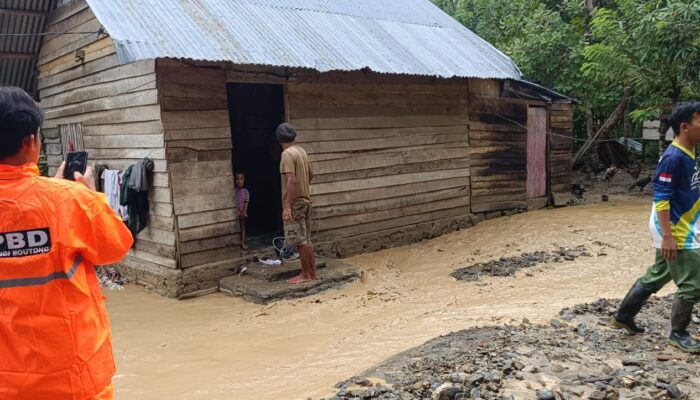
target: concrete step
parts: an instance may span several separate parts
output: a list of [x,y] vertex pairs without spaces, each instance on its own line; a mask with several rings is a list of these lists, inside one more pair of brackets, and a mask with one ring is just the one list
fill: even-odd
[[[291,261],[285,261],[284,264],[275,266],[265,266],[259,262],[255,263],[249,263],[245,265],[246,271],[242,274],[254,278],[269,282],[282,281],[291,278],[300,274],[301,270],[301,265],[299,260],[295,260]],[[317,270],[320,270],[326,267],[325,261],[321,259],[317,259]]]
[[285,280],[268,281],[259,277],[249,275],[233,276],[221,279],[219,283],[219,291],[230,296],[241,297],[248,301],[259,304],[267,304],[279,300],[306,297],[327,290],[341,288],[346,284],[355,280],[360,276],[357,268],[336,260],[326,262],[327,267],[318,270],[319,280],[297,285],[288,284]]

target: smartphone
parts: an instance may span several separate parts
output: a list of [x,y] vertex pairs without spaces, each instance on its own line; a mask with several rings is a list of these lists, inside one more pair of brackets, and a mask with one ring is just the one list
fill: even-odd
[[74,180],[74,172],[78,172],[84,174],[86,170],[87,165],[88,153],[84,151],[77,151],[75,152],[69,152],[67,153],[65,169],[64,170],[64,178],[70,180]]

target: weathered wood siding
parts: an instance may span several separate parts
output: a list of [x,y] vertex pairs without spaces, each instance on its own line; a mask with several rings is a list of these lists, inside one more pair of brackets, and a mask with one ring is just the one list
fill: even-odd
[[288,112],[290,121],[298,130],[298,141],[311,157],[315,177],[311,188],[314,206],[314,228],[319,229],[318,240],[334,240],[370,234],[378,235],[423,223],[468,216],[470,203],[469,188],[470,165],[469,160],[468,108],[466,80],[445,80],[411,77],[393,77],[359,73],[300,74],[288,83]]
[[[46,35],[38,60],[40,100],[45,112],[43,131],[50,174],[54,173],[62,158],[62,153],[58,125],[70,123],[82,123],[85,147],[89,154],[89,161],[107,164],[109,168],[122,170],[145,157],[151,158],[155,164],[152,187],[148,194],[151,204],[148,228],[139,234],[134,248],[123,262],[128,265],[154,270],[176,268],[175,255],[175,234],[172,202],[157,93],[154,61],[145,61],[119,66],[111,39],[105,35],[81,34],[77,35]],[[84,0],[73,0],[51,14],[47,28],[49,32],[78,31],[83,32],[98,32],[101,26]],[[76,58],[76,50],[84,50],[84,59]]]
[[226,84],[226,72],[220,67],[205,68],[169,60],[158,60],[157,72],[167,157],[169,162],[172,185],[174,213],[178,230],[178,246],[179,266],[183,269],[226,263],[240,256],[238,229],[234,208],[234,186],[232,172],[232,144],[229,119]]
[[469,128],[471,171],[471,212],[476,213],[486,213],[527,208],[526,179],[527,118],[528,114],[528,102],[500,97],[501,81],[472,79],[469,83]]
[[573,108],[571,103],[553,103],[550,108],[550,125],[549,130],[555,135],[550,135],[549,173],[551,189],[551,193],[570,193],[571,177],[571,166],[573,143]]

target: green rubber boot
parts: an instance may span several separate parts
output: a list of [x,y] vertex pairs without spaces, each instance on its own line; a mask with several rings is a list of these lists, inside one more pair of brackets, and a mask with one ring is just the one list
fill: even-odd
[[631,288],[622,302],[615,316],[612,317],[610,322],[612,327],[618,329],[624,329],[631,335],[644,333],[645,329],[636,325],[634,318],[640,311],[642,307],[648,299],[654,292],[648,289],[638,281]]
[[700,342],[693,339],[687,330],[687,328],[691,321],[694,304],[675,297],[672,309],[671,321],[672,325],[672,330],[668,341],[670,345],[677,347],[680,351],[688,353],[700,353]]

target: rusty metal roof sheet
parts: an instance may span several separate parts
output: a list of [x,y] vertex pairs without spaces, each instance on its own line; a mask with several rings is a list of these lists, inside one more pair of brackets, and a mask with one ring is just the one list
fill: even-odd
[[522,76],[515,64],[504,54],[450,17],[428,0],[86,0],[114,41],[121,63],[157,58],[181,58],[212,61],[228,61],[238,64],[311,68],[322,72],[359,70],[365,68],[382,73],[424,75],[428,76],[518,79]]

